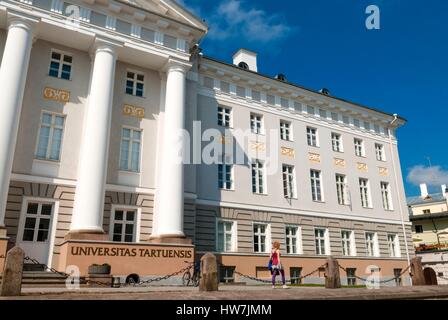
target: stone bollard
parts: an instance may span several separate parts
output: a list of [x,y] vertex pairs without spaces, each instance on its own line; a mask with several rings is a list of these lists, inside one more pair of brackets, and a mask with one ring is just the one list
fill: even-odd
[[24,251],[19,247],[13,247],[7,254],[4,270],[3,269],[2,281],[0,289],[0,296],[20,296],[21,294],[23,267],[25,255]]
[[325,287],[328,289],[334,289],[341,288],[341,282],[340,278],[339,265],[337,260],[332,257],[327,258],[327,263],[325,273],[326,278],[325,281]]
[[201,276],[199,286],[199,291],[218,291],[218,272],[217,261],[216,256],[211,253],[206,253],[201,259]]
[[422,286],[426,285],[426,283],[423,271],[422,262],[422,258],[420,257],[414,257],[411,261],[411,267],[410,269],[412,281],[413,286]]

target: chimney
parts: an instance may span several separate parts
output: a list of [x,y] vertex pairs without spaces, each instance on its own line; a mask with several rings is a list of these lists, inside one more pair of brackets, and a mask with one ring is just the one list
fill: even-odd
[[233,55],[233,64],[240,67],[244,69],[247,69],[254,72],[258,72],[257,63],[257,53],[245,49],[241,49]]
[[426,184],[420,184],[421,198],[425,199],[426,198],[427,198],[429,194],[428,193],[428,189]]

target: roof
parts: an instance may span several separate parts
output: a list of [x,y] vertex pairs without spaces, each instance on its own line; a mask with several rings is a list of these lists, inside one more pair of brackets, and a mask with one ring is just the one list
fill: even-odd
[[439,213],[424,214],[416,215],[410,215],[410,221],[418,221],[430,219],[448,218],[448,212],[441,212]]
[[447,199],[445,199],[443,194],[441,193],[436,193],[434,194],[430,194],[428,198],[424,199],[420,196],[416,196],[410,197],[407,198],[407,202],[408,206],[418,205],[423,204],[427,204],[439,202],[443,202]]
[[[394,117],[394,115],[375,108],[370,107],[338,97],[332,95],[328,95],[321,92],[310,89],[297,84],[286,81],[279,80],[274,77],[257,72],[241,68],[232,64],[204,55],[203,58],[221,64],[225,65],[232,68],[237,69],[243,72],[247,72],[256,75],[275,81],[285,84],[316,94],[329,98],[337,100],[342,102],[351,104],[358,107],[379,113],[387,116]],[[406,123],[408,121],[404,118],[398,115],[398,119]],[[251,50],[246,50],[249,51]]]

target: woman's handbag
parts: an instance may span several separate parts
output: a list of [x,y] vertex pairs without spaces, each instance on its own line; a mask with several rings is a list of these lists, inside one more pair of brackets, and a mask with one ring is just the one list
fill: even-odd
[[268,263],[268,270],[272,271],[270,270],[272,270],[272,266],[273,262],[271,258]]

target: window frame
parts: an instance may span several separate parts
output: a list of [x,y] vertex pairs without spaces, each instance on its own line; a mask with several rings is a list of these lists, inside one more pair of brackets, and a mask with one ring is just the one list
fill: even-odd
[[[270,224],[265,222],[260,222],[254,221],[252,224],[252,235],[253,235],[252,239],[253,241],[252,245],[253,249],[253,253],[260,254],[264,254],[269,253],[270,249],[271,237],[271,233]],[[264,252],[255,250],[255,235],[256,237],[255,226],[265,226],[265,250]],[[259,245],[261,244],[260,242]]]
[[[337,196],[338,204],[341,205],[345,206],[350,205],[348,189],[347,180],[347,176],[344,174],[336,173],[335,175]],[[337,179],[342,176],[342,182]],[[342,199],[342,204],[341,202]]]
[[[315,202],[321,203],[325,202],[324,194],[323,181],[322,171],[320,170],[314,169],[310,169],[310,181],[311,189],[312,201]],[[318,174],[318,178],[314,177],[313,176],[313,172],[317,172]],[[320,199],[314,197],[320,194]],[[319,182],[318,186],[317,182]],[[319,186],[319,191],[318,189]]]
[[[331,135],[332,149],[334,152],[343,153],[344,151],[343,143],[342,134],[334,132],[331,132]],[[335,146],[338,145],[338,147],[336,150]],[[335,137],[338,137],[338,139],[335,139]],[[337,144],[335,143],[336,141],[337,143]]]
[[[146,84],[145,86],[146,80],[146,73],[142,71],[138,71],[134,69],[131,69],[127,68],[125,72],[125,94],[140,98],[146,98]],[[127,92],[128,87],[126,83],[132,79],[128,77],[129,72],[134,74],[134,78],[132,80],[133,84],[132,89],[132,94]],[[140,83],[143,85],[142,95],[141,96],[137,95],[137,84]],[[143,76],[143,82],[142,80],[138,80],[138,75]]]
[[[37,137],[34,154],[34,160],[42,161],[46,161],[60,163],[61,161],[62,152],[64,144],[64,138],[67,115],[55,112],[45,110],[41,110],[39,127]],[[46,148],[46,153],[45,158],[38,157],[38,152],[41,132],[43,123],[43,117],[46,113],[51,116],[51,120],[49,136],[48,142]],[[61,142],[59,150],[58,159],[52,159],[48,156],[51,152],[51,149],[53,141],[54,124],[54,120],[56,117],[60,117],[64,120],[62,128],[57,128],[62,130],[61,137]]]
[[[364,158],[366,157],[365,148],[364,140],[360,138],[356,138],[355,136],[354,140],[355,156]],[[360,143],[358,146],[357,142],[361,142]],[[358,152],[358,151],[360,151],[359,155]]]
[[[424,229],[423,225],[414,225],[414,229],[416,234],[420,234],[424,233]],[[420,227],[418,231],[417,228],[417,227]]]
[[376,159],[377,161],[386,162],[387,160],[386,155],[386,151],[384,145],[379,143],[375,143],[375,149]]
[[[224,128],[232,128],[233,124],[233,111],[231,107],[224,106],[218,105],[217,110],[217,125]],[[226,112],[224,111],[229,111],[228,114],[229,119],[228,121],[228,125],[226,125]],[[220,117],[222,117],[221,121],[221,125],[219,122],[220,122]],[[222,109],[222,111],[219,110]]]
[[[400,258],[401,256],[401,250],[399,240],[399,238],[397,234],[393,234],[389,233],[387,235],[387,242],[389,254],[390,259],[391,258]],[[393,237],[393,241],[391,243],[390,238],[391,237]],[[392,248],[391,246],[392,244]]]
[[[362,208],[367,209],[372,209],[373,207],[372,201],[371,199],[370,180],[367,178],[359,178],[359,189],[360,193],[361,203]],[[363,184],[362,186],[361,181],[365,181],[366,183],[364,186]],[[364,190],[366,190],[364,195],[363,189]],[[365,196],[365,200],[364,198]]]
[[[302,240],[303,242],[302,233],[302,227],[298,225],[289,224],[285,224],[285,241],[286,255],[299,255],[303,254],[303,245]],[[292,236],[288,235],[288,229],[294,229],[292,228],[296,229],[295,240],[295,244],[296,252],[288,252],[289,248],[288,243],[288,238],[292,239]]]
[[[118,167],[119,171],[129,173],[141,174],[141,171],[143,143],[143,129],[129,126],[123,126],[121,127],[120,142],[119,164]],[[135,141],[133,137],[134,137],[134,131],[139,131],[140,133],[140,137],[139,144],[140,142],[139,150],[138,169],[137,171],[133,170],[132,169],[132,143]],[[125,138],[130,142],[128,151],[127,162],[128,167],[129,168],[125,169],[121,167],[123,139],[124,139],[123,135],[123,131],[124,129],[128,129],[132,131],[131,132],[132,138]]]
[[[141,223],[141,214],[142,210],[141,207],[134,206],[130,206],[115,204],[111,206],[109,224],[109,238],[111,242],[124,244],[129,243],[140,243]],[[114,241],[113,239],[114,233],[114,229],[115,221],[121,221],[115,219],[115,215],[116,211],[122,211],[125,213],[132,211],[136,212],[134,216],[133,231],[133,242],[127,242],[123,241],[123,229],[122,232],[122,241]],[[122,225],[126,225],[126,223],[121,223]]]
[[[296,173],[295,166],[293,165],[286,164],[282,164],[282,175],[283,191],[283,195],[285,199],[297,199]],[[291,169],[291,172],[285,172],[285,168],[290,169]],[[291,192],[289,194],[285,194],[287,190]]]
[[293,142],[294,140],[293,133],[293,129],[292,122],[285,120],[280,120],[280,139],[283,141]]
[[[258,195],[267,195],[266,182],[266,173],[265,162],[259,159],[253,159],[251,162],[251,177],[252,193]],[[262,180],[260,185],[260,172],[261,174],[261,180]],[[262,192],[260,192],[260,191],[260,186],[262,190]],[[254,165],[256,165],[256,168],[254,169]],[[255,185],[253,184],[255,178]],[[254,171],[255,169],[255,177],[254,175]],[[261,164],[261,169],[260,167]],[[255,187],[255,192],[254,190]]]
[[[74,54],[69,52],[57,49],[52,48],[50,51],[50,62],[47,75],[52,78],[54,78],[68,81],[72,81],[72,75],[74,68],[73,69],[74,61]],[[54,76],[50,74],[51,69],[51,65],[53,61],[57,61],[53,58],[53,53],[56,53],[61,55],[61,59],[57,62],[60,64],[58,70],[58,75]],[[66,65],[70,65],[70,68],[69,79],[62,78],[62,71],[64,63]],[[64,61],[64,56],[68,56],[72,58],[70,63]]]
[[[391,187],[390,183],[385,181],[381,181],[380,184],[380,189],[383,207],[384,210],[389,211],[394,211],[393,201],[391,191]],[[386,186],[384,189],[383,186],[386,185]]]
[[[364,235],[366,246],[366,256],[371,257],[380,257],[380,252],[379,247],[378,236],[377,232],[371,231],[366,231]],[[369,255],[369,241],[367,237],[368,233],[369,234],[373,235],[372,240],[371,239],[373,247],[372,250],[372,255]]]
[[[215,248],[216,252],[223,253],[228,253],[237,252],[238,250],[238,244],[237,225],[238,221],[237,220],[233,220],[221,218],[217,218],[216,221],[216,244]],[[230,223],[231,225],[231,250],[227,252],[225,245],[226,240],[225,239],[226,232],[224,229],[224,235],[223,239],[224,239],[223,249],[224,250],[220,251],[219,245],[219,224],[221,223]]]
[[[320,227],[315,227],[314,230],[314,240],[315,254],[319,256],[330,256],[331,254],[331,246],[329,236],[329,230],[328,228]],[[323,245],[324,253],[319,253],[319,252],[317,244],[318,239],[316,235],[316,231],[319,231],[317,230],[324,231],[323,238],[319,238],[319,241],[324,241],[324,247]],[[321,250],[322,249],[321,244],[319,246]]]
[[[251,111],[250,116],[250,125],[251,133],[259,135],[264,135],[264,115],[257,113],[252,113]],[[257,125],[259,123],[260,125],[259,130],[257,126]],[[261,119],[257,119],[258,116]],[[254,126],[255,124],[255,128]]]
[[[314,127],[308,126],[306,127],[307,141],[308,146],[317,148],[320,146],[319,142],[319,138],[318,129]],[[314,133],[312,132],[314,129]],[[314,145],[313,143],[314,141]]]
[[[341,230],[341,242],[342,252],[343,256],[353,257],[357,256],[356,244],[355,239],[355,234],[353,230],[347,230],[343,229],[345,230]],[[348,234],[348,238],[344,238],[344,234]],[[348,248],[345,248],[347,243],[348,240]],[[344,249],[348,249],[348,252],[344,252],[347,251]]]

